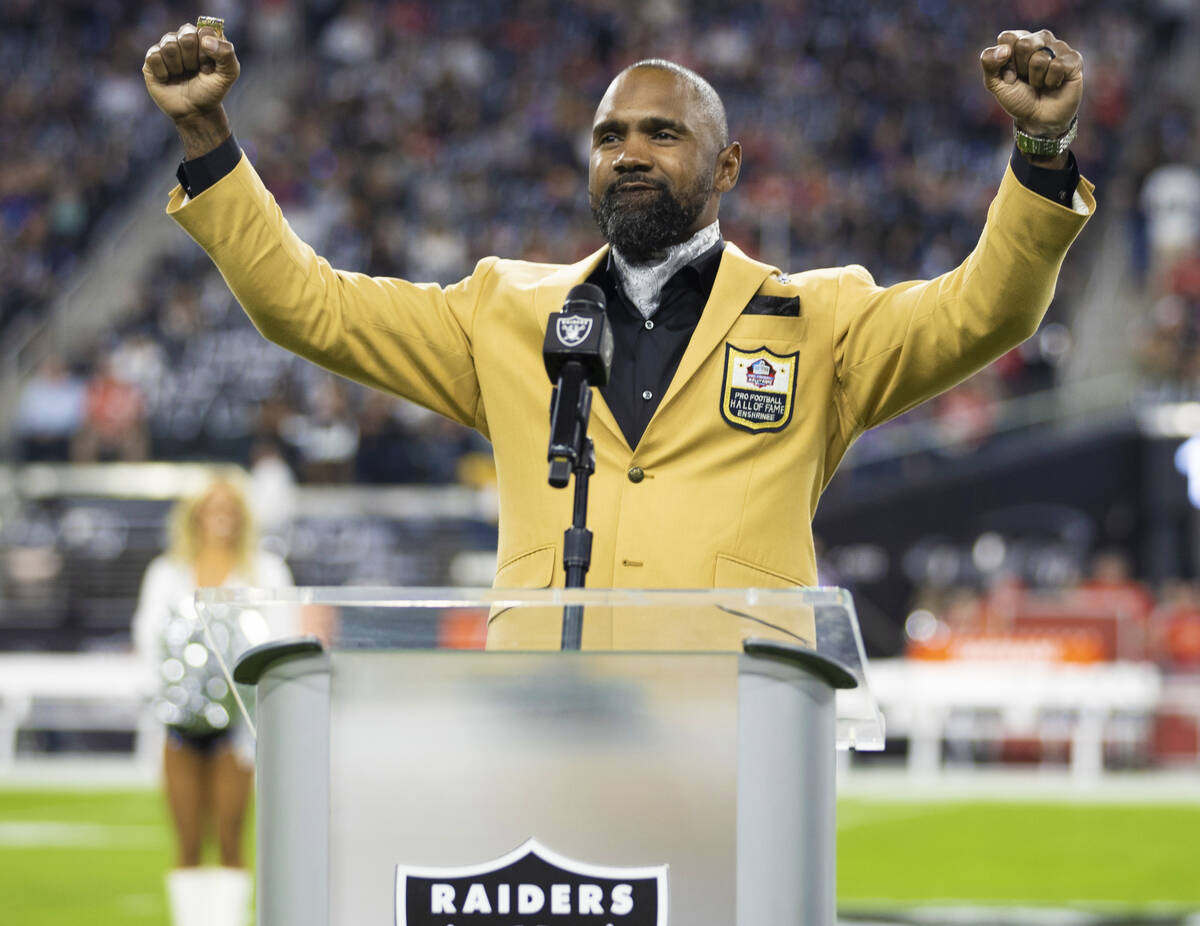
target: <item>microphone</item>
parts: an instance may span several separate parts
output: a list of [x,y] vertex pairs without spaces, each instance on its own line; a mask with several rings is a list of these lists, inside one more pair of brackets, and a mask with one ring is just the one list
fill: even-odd
[[557,488],[566,487],[573,469],[583,453],[591,404],[591,386],[605,386],[609,381],[614,345],[611,324],[605,312],[606,301],[603,291],[597,286],[585,283],[573,287],[568,294],[561,311],[549,317],[543,348],[544,365],[550,380],[555,383],[551,404],[551,425],[548,457],[550,464],[549,484]]

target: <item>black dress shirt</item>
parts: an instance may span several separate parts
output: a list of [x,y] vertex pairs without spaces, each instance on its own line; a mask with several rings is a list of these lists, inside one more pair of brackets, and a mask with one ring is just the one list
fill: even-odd
[[242,152],[236,141],[233,134],[216,148],[199,157],[181,162],[176,173],[177,180],[187,195],[191,198],[198,196],[233,170],[240,160]]
[[631,448],[636,447],[670,383],[711,293],[725,242],[721,240],[676,272],[666,283],[660,296],[659,308],[648,321],[623,294],[611,255],[592,274],[588,281],[603,288],[614,337],[614,355],[609,384],[601,392]]
[[[656,314],[646,321],[622,293],[610,258],[595,270],[588,281],[600,286],[605,292],[615,343],[613,363],[609,385],[601,390],[631,449],[636,447],[670,383],[710,295],[724,248],[723,239],[677,272],[665,285]],[[1070,208],[1080,175],[1075,159],[1070,153],[1067,167],[1060,170],[1035,167],[1014,147],[1010,163],[1016,178],[1028,189]],[[176,176],[189,197],[197,196],[234,169],[241,157],[241,150],[232,136],[208,154],[181,163]]]

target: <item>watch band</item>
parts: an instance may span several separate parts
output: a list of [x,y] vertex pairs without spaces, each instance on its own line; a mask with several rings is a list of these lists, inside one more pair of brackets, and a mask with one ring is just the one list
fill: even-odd
[[1036,136],[1028,134],[1020,129],[1014,124],[1014,135],[1016,147],[1025,155],[1036,157],[1055,157],[1067,151],[1071,144],[1077,136],[1078,128],[1078,116],[1076,115],[1072,120],[1065,134],[1057,137]]

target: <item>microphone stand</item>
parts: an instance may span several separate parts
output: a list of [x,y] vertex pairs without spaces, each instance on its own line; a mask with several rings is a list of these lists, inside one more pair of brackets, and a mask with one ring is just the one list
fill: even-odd
[[[585,377],[581,363],[571,362],[565,365],[561,385],[555,388],[552,406],[549,483],[556,488],[565,488],[572,474],[575,478],[572,524],[564,533],[563,561],[566,588],[583,588],[591,557],[593,534],[586,526],[588,499],[589,478],[595,470],[594,442],[587,435],[592,397],[591,388]],[[583,606],[575,604],[564,605],[561,649],[566,650],[581,650]]]
[[[593,533],[586,526],[589,479],[595,468],[594,446],[591,438],[585,438],[581,453],[573,469],[575,480],[572,526],[564,532],[564,552],[563,559],[566,575],[565,588],[584,588],[586,574],[590,566]],[[583,613],[583,604],[569,604],[564,606],[561,650],[579,650],[581,646]]]

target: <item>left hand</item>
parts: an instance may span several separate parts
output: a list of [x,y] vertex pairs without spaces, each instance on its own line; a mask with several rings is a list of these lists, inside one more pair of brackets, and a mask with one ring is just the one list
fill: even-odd
[[1057,39],[1048,29],[1033,33],[1022,30],[1007,30],[998,35],[997,44],[984,50],[980,58],[985,85],[1022,131],[1035,136],[1057,137],[1066,133],[1079,108],[1083,87],[1082,56],[1064,41]]

